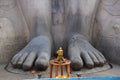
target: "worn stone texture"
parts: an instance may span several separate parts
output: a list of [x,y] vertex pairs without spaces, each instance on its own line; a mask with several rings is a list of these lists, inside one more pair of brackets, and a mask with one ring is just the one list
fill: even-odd
[[94,37],[93,41],[95,46],[104,54],[108,61],[114,62],[115,63],[120,64],[120,52],[119,54],[120,50],[120,9],[119,11],[120,7],[120,0],[102,0],[96,15],[96,23],[93,30],[93,37]]
[[[34,75],[29,72],[24,72],[22,73],[18,72],[21,74],[16,74],[8,72],[4,69],[5,65],[0,65],[0,80],[20,80],[29,79],[27,80],[37,78],[37,74],[34,74]],[[100,76],[98,77],[104,76],[102,77],[107,76],[119,76],[120,74],[120,69],[119,65],[114,65],[113,63],[113,68],[108,70],[104,70],[103,72],[103,70],[101,71],[100,67],[99,69],[95,69],[91,70],[94,71],[92,73],[86,70],[86,72],[85,73],[80,71],[81,74],[82,72],[82,75],[80,76],[85,77],[96,77]],[[42,76],[40,77],[45,78],[49,77],[49,70],[47,73],[43,72],[42,71]],[[74,75],[72,72],[71,77],[77,77],[76,74],[77,73],[78,73],[77,71]],[[99,70],[100,68],[100,72],[95,72]]]
[[13,55],[17,52],[22,48],[23,48],[28,41],[29,37],[29,30],[28,32],[27,26],[17,5],[16,0],[0,0],[0,63],[4,63],[9,62],[9,61]]
[[[18,0],[18,3],[21,8],[22,11],[24,16],[30,32],[31,38],[42,35],[45,35],[50,36],[49,31],[51,28],[51,0]],[[39,24],[37,25],[36,21],[38,21]]]
[[[35,61],[37,56],[38,60],[38,61],[42,61],[42,58],[47,59],[43,61],[42,67],[45,61],[46,62],[48,63],[51,52],[51,45],[53,41],[53,43],[52,48],[56,48],[60,46],[68,47],[67,43],[72,36],[76,33],[84,35],[87,39],[85,44],[83,43],[84,48],[89,47],[85,50],[92,52],[96,51],[96,49],[92,48],[94,47],[88,46],[88,41],[90,42],[105,55],[108,60],[119,64],[120,56],[119,52],[120,36],[119,38],[120,32],[119,33],[120,27],[119,10],[120,4],[119,6],[120,2],[119,0],[100,0],[102,1],[96,0],[55,0],[58,2],[57,3],[53,0],[53,3],[49,0],[0,0],[0,42],[0,56],[0,63],[4,63],[9,61],[12,55],[16,53],[22,48],[24,47],[29,40],[31,40],[31,43],[27,45],[29,49],[30,48],[36,46],[36,40],[32,39],[33,38],[37,36],[37,41],[43,40],[42,48],[43,50],[38,50],[39,52],[35,52],[35,55],[34,53],[30,52],[25,48],[19,53],[17,57],[13,58],[13,62],[18,62],[18,57],[20,62],[21,61],[23,62],[19,65],[23,67],[22,63],[23,63],[25,58],[26,58],[24,53],[28,52],[27,53],[28,62],[30,68],[31,68]],[[89,64],[90,55],[87,54],[87,58],[85,54],[82,58],[82,59],[85,63]],[[47,45],[49,46],[48,57],[49,58],[43,58],[47,55],[44,53],[44,46],[48,50]],[[47,37],[47,40],[43,38],[39,38],[40,35]],[[100,57],[98,50],[96,54]],[[54,6],[56,5],[51,6],[51,4],[54,4],[54,3],[58,5]],[[36,53],[41,53],[38,57]],[[77,50],[76,49],[73,44],[74,50],[75,51]],[[64,48],[66,52],[67,55],[67,51],[66,48]],[[40,44],[37,48],[41,47],[41,45]],[[79,56],[79,49],[77,52]],[[31,53],[30,58],[28,55]],[[29,61],[31,57],[32,61]],[[38,67],[42,64],[37,64],[39,65]],[[64,5],[64,8],[61,6]],[[45,54],[43,54],[40,52],[42,52]],[[15,63],[15,65],[17,64],[19,63]],[[72,50],[72,48],[69,49]],[[97,15],[96,13],[97,10]],[[45,43],[46,45],[43,44]],[[74,58],[74,53],[73,56]],[[20,56],[23,55],[22,57]],[[33,54],[34,56],[32,57]]]

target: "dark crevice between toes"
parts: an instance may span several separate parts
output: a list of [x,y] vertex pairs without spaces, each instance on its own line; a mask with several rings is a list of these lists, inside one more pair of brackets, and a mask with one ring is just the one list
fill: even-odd
[[22,64],[17,64],[17,68],[19,69],[22,69]]
[[13,68],[15,68],[16,70],[17,66],[18,65],[13,64],[12,63]]
[[12,64],[13,68],[17,68],[20,69],[20,66],[17,64]]
[[36,61],[38,57],[37,55],[33,62],[32,68],[30,69],[35,70],[36,69],[35,66],[35,61]]

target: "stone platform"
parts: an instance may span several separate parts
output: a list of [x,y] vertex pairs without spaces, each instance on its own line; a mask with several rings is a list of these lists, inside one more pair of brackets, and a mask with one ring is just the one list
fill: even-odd
[[[113,64],[112,63],[113,67],[112,69],[108,68],[108,66],[107,65],[100,69],[101,68],[97,68],[90,70],[84,71],[86,70],[81,71],[83,70],[76,72],[72,71],[71,73],[71,77],[77,77],[76,73],[77,74],[78,73],[82,74],[82,77],[89,77],[104,76],[120,76],[120,66]],[[5,64],[1,64],[0,67],[0,80],[20,80],[29,79],[36,78],[38,74],[39,74],[43,75],[41,77],[45,78],[43,77],[49,77],[49,69],[45,72],[40,72],[33,75],[33,74],[30,73],[32,72],[27,72],[19,71],[19,73],[18,75],[16,70],[16,73],[10,73],[15,71],[13,71],[9,72],[4,69],[4,68],[6,65]]]

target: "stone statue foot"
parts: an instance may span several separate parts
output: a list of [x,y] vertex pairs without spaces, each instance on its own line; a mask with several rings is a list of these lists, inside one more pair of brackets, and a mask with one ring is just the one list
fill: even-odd
[[12,58],[11,62],[13,66],[13,67],[18,68],[22,68],[24,70],[29,70],[33,68],[40,70],[46,70],[49,65],[49,62],[51,54],[50,55],[51,51],[51,43],[49,38],[45,36],[40,36],[35,38],[30,42],[29,43],[29,44],[23,49]]
[[79,34],[74,34],[76,35],[73,35],[69,42],[68,53],[69,58],[71,61],[71,66],[73,70],[79,70],[84,66],[86,66],[88,68],[92,68],[96,66],[103,66],[106,62],[106,60],[104,56],[90,44],[83,36]]

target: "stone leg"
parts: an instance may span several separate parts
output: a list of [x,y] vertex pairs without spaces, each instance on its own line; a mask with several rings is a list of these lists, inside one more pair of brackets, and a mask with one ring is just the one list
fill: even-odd
[[52,42],[50,32],[50,26],[49,22],[50,18],[50,11],[49,7],[50,3],[49,4],[50,0],[18,0],[19,5],[21,8],[21,10],[24,16],[28,26],[29,26],[30,34],[32,39],[25,48],[24,48],[18,53],[13,57],[11,63],[12,61],[13,66],[18,67],[16,68],[21,68],[25,70],[30,70],[28,69],[34,68],[40,70],[46,70],[49,65],[49,61],[51,56],[51,46]]
[[[97,9],[98,3],[99,5],[99,0],[90,0],[92,1],[84,0],[65,0],[65,4],[66,10],[65,9],[66,13],[65,15],[67,16],[65,16],[66,25],[68,29],[67,28],[68,36],[68,55],[71,61],[72,61],[71,65],[72,69],[76,70],[80,70],[81,68],[85,66],[89,68],[92,68],[96,66],[103,66],[103,63],[104,65],[106,61],[103,55],[91,45],[88,41],[89,40],[90,42],[90,36],[91,38],[90,33],[91,35],[90,30],[92,29],[96,11]],[[86,39],[82,36],[80,34],[84,35],[87,39]]]

